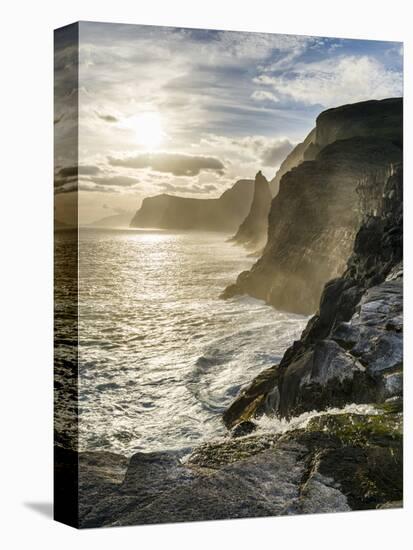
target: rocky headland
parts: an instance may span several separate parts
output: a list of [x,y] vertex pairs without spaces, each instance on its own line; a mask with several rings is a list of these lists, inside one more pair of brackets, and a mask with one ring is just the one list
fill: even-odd
[[[311,143],[306,144],[315,160],[304,160],[282,176],[278,194],[272,201],[268,224],[268,240],[262,255],[250,270],[240,274],[235,284],[230,285],[223,294],[224,299],[239,294],[247,294],[265,301],[277,308],[298,313],[309,314],[316,310],[325,283],[342,273],[353,247],[355,236],[365,216],[375,212],[380,195],[391,167],[402,161],[402,99],[391,99],[349,105],[326,111],[319,115]],[[369,196],[364,200],[360,195],[360,188],[370,188]],[[304,148],[299,145],[300,156]]]
[[383,100],[373,100],[346,105],[324,111],[318,117],[316,121],[316,127],[312,129],[305,139],[295,147],[282,163],[274,178],[270,182],[270,186],[273,196],[277,195],[282,176],[306,160],[314,160],[321,149],[335,141],[352,138],[356,136],[367,137],[375,136],[387,139],[401,146],[402,142],[402,134],[401,111],[402,107],[400,98],[391,98]]
[[141,207],[134,216],[130,224],[131,227],[158,228],[176,230],[203,230],[210,231],[235,232],[249,213],[254,192],[254,181],[245,179],[237,181],[231,188],[226,190],[218,199],[201,199],[182,197],[165,194],[144,198]]
[[324,288],[317,313],[310,319],[301,337],[285,353],[280,363],[262,372],[236,399],[224,414],[224,421],[229,429],[258,415],[266,413],[289,418],[311,410],[322,410],[331,407],[341,407],[349,403],[377,403],[381,405],[402,399],[403,311],[403,206],[402,197],[403,182],[401,166],[396,166],[388,176],[377,212],[373,215],[367,215],[356,236],[353,251],[342,276],[328,282]]
[[275,516],[400,507],[402,503],[402,417],[397,408],[369,414],[344,413],[318,416],[303,425],[284,433],[256,433],[237,438],[232,437],[202,445],[185,457],[182,452],[135,453],[130,459],[110,453],[79,453],[79,502],[76,526],[82,528],[255,517]]

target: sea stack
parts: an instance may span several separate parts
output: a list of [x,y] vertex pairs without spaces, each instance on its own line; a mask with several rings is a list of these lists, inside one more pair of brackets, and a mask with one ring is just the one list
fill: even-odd
[[254,193],[250,211],[240,226],[232,240],[236,242],[257,250],[265,245],[268,227],[268,215],[270,210],[272,197],[268,181],[260,170],[255,176]]

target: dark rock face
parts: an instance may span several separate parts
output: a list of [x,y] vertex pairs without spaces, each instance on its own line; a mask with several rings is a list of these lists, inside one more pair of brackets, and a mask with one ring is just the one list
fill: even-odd
[[237,232],[232,239],[232,241],[244,245],[249,248],[256,250],[263,247],[266,242],[268,227],[268,216],[271,205],[272,197],[268,182],[259,170],[255,178],[254,189],[254,194],[250,210],[247,216],[240,226]]
[[[284,175],[278,195],[273,200],[269,217],[268,242],[262,256],[250,270],[240,274],[235,285],[229,285],[222,296],[225,298],[238,294],[248,294],[263,300],[279,309],[306,314],[314,312],[317,308],[325,282],[342,274],[353,246],[354,239],[363,215],[374,212],[384,187],[391,164],[400,161],[402,151],[390,143],[371,138],[355,138],[350,140],[335,142],[319,153],[316,161],[306,162]],[[360,188],[368,183],[374,190],[367,205],[361,200]]]
[[278,192],[280,183],[283,175],[306,160],[314,160],[321,149],[337,140],[349,139],[357,136],[366,137],[379,137],[388,140],[401,147],[402,143],[402,103],[400,98],[391,98],[379,101],[374,100],[341,106],[337,108],[327,110],[321,113],[317,119],[316,126],[308,135],[303,142],[298,144],[282,163],[274,178],[270,181],[270,187],[274,197]]
[[302,143],[298,143],[281,164],[274,178],[269,183],[272,196],[276,196],[279,190],[280,183],[282,176],[300,164],[305,160],[313,160],[318,152],[318,148],[315,144],[316,134],[316,130],[314,127]]
[[315,142],[319,149],[338,140],[348,139],[356,136],[367,137],[373,136],[390,141],[399,147],[402,147],[403,139],[402,106],[402,98],[390,98],[382,100],[371,100],[342,106],[324,111],[317,117]]
[[111,526],[269,516],[343,511],[400,506],[402,502],[402,423],[400,413],[384,411],[378,414],[364,415],[351,414],[327,415],[313,418],[306,427],[280,434],[262,433],[204,444],[185,458],[175,453],[139,453],[131,458],[122,482],[116,470],[119,465],[118,460],[107,462],[103,476],[100,465],[108,458],[98,458],[99,453],[79,454],[83,470],[83,478],[91,477],[89,485],[83,483],[80,487],[80,500],[82,504],[80,527]]
[[[402,198],[403,180],[401,167],[395,167],[386,182],[380,201],[376,203],[375,215],[368,215],[356,236],[353,252],[343,275],[331,281],[326,285],[322,294],[318,313],[311,318],[299,341],[295,342],[286,352],[280,364],[264,371],[239,395],[224,415],[224,422],[231,428],[240,422],[244,422],[257,414],[272,412],[281,416],[290,417],[307,411],[352,403],[379,403],[402,396],[403,269],[402,264],[403,205]],[[366,194],[371,192],[370,186],[360,191]]]
[[227,190],[218,199],[200,199],[181,197],[164,194],[145,198],[140,209],[136,213],[131,222],[130,227],[144,227],[183,230],[199,230],[232,232],[236,231],[240,224],[245,218],[250,210],[254,189],[253,180],[238,180],[233,187]]

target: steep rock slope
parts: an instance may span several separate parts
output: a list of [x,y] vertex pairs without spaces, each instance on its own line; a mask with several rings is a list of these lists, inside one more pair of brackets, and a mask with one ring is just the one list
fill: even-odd
[[260,171],[256,174],[254,186],[254,194],[250,210],[247,216],[241,224],[233,238],[233,242],[239,243],[256,250],[265,245],[268,228],[268,216],[271,205],[272,198],[268,182]]
[[154,227],[166,229],[189,230],[235,231],[249,212],[253,196],[254,188],[252,180],[238,180],[233,187],[227,190],[218,199],[199,199],[182,197],[163,194],[145,198],[140,209],[136,213],[131,222],[131,227]]
[[[327,111],[317,118],[316,138],[323,146],[314,160],[303,162],[282,176],[279,194],[273,199],[269,216],[268,240],[262,256],[250,270],[240,274],[235,284],[228,287],[223,294],[224,299],[239,294],[248,294],[265,300],[276,308],[307,314],[315,311],[324,285],[328,280],[337,276],[342,272],[353,245],[355,235],[365,214],[376,208],[373,198],[368,204],[363,202],[358,190],[366,182],[376,190],[376,198],[382,188],[390,166],[401,161],[402,101],[393,99],[380,102],[369,102],[341,107]],[[336,137],[348,135],[353,131],[365,135],[333,141]]]
[[303,142],[298,144],[285,159],[270,184],[273,197],[278,193],[280,181],[283,175],[306,160],[314,160],[322,148],[338,140],[347,139],[358,136],[374,136],[389,140],[401,146],[402,142],[402,103],[400,98],[391,98],[383,100],[373,100],[352,104],[345,105],[322,112],[316,120],[316,126],[308,135]]
[[283,175],[300,164],[305,160],[313,160],[316,149],[314,148],[316,136],[316,128],[313,128],[302,143],[297,144],[281,164],[274,178],[270,182],[270,189],[273,196],[276,196],[278,192],[281,179]]
[[[327,283],[324,289],[317,314],[311,318],[299,341],[295,342],[286,352],[280,364],[264,371],[240,394],[224,414],[224,421],[230,428],[258,414],[266,413],[289,417],[308,411],[343,405],[347,403],[391,403],[402,398],[403,310],[403,273],[402,262],[403,246],[402,239],[403,233],[402,170],[399,165],[390,173],[383,188],[374,215],[367,215],[356,237],[353,251],[343,275]],[[367,182],[360,191],[365,202],[376,201],[376,189]]]

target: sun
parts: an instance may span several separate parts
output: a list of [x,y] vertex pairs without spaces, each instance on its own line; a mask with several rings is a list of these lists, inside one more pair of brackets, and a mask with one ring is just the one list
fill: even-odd
[[134,132],[137,143],[149,149],[153,149],[160,146],[164,138],[164,134],[161,117],[159,113],[155,111],[148,111],[128,118],[125,122],[125,126]]

